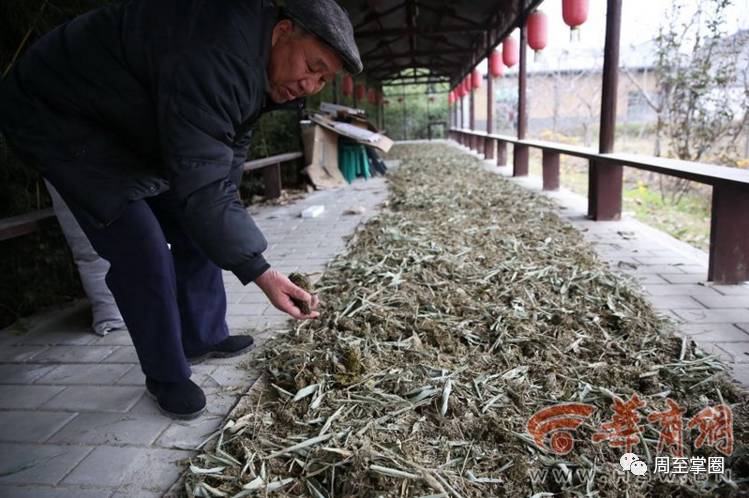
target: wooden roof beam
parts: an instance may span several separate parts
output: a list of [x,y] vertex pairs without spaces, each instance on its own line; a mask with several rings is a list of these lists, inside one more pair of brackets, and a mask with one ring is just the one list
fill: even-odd
[[458,26],[446,26],[438,28],[432,28],[424,26],[420,27],[414,27],[396,28],[376,30],[362,31],[356,33],[356,37],[360,39],[365,38],[378,38],[396,36],[440,36],[446,34],[472,34],[484,32],[485,28]]

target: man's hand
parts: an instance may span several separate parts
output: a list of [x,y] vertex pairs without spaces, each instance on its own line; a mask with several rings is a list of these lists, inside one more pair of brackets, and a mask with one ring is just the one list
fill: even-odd
[[[319,303],[317,296],[310,294],[292,283],[286,276],[271,268],[267,270],[259,277],[255,279],[255,282],[266,295],[272,304],[278,309],[288,314],[298,320],[315,319],[320,315],[316,310]],[[303,314],[299,308],[292,302],[292,297],[298,300],[304,301],[310,304],[311,313],[307,315]]]

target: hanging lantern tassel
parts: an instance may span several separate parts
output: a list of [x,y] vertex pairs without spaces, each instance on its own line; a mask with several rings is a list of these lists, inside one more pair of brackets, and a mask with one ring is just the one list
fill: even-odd
[[570,34],[570,42],[580,41],[580,26],[587,21],[589,8],[589,0],[563,0],[562,9],[564,23],[571,27]]
[[528,44],[534,51],[534,61],[538,61],[540,52],[546,47],[548,39],[548,18],[545,13],[539,10],[537,10],[530,14],[527,21],[528,39]]

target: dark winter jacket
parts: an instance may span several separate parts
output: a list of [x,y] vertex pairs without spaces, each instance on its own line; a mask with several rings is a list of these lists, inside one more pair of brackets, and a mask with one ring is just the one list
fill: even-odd
[[0,85],[0,127],[13,148],[55,185],[77,215],[96,226],[106,226],[116,219],[129,202],[172,190],[182,206],[180,221],[185,231],[218,266],[233,271],[244,284],[253,280],[269,267],[261,254],[268,244],[237,197],[237,186],[247,152],[252,125],[262,113],[276,108],[266,94],[266,70],[272,31],[280,12],[265,0],[130,0],[85,14],[48,33],[27,51]]

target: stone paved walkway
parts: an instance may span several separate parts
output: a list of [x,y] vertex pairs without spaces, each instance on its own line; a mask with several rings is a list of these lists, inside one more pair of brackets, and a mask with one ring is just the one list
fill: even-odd
[[[561,188],[559,192],[544,192],[562,207],[558,214],[579,229],[594,246],[599,256],[615,270],[633,276],[640,282],[647,297],[655,308],[678,323],[678,334],[692,338],[703,350],[719,356],[731,366],[734,376],[744,387],[749,388],[749,284],[737,285],[713,285],[707,281],[708,255],[701,251],[663,232],[641,223],[625,212],[620,222],[595,222],[586,218],[587,198]],[[511,166],[499,167],[488,161],[484,164],[487,170],[503,176],[531,190],[542,192],[541,177],[513,178]],[[468,150],[453,141],[453,146]],[[512,153],[508,158],[508,164],[512,165]]]
[[[258,375],[236,365],[248,359],[212,360],[193,367],[193,380],[203,387],[208,396],[208,413],[193,422],[174,422],[159,413],[153,401],[144,394],[144,380],[128,333],[116,332],[100,339],[88,331],[88,310],[83,302],[31,318],[26,331],[0,330],[0,498],[104,498],[113,497],[147,498],[160,496],[177,480],[181,467],[179,461],[191,455],[192,450],[218,428],[241,394]],[[344,236],[352,233],[357,225],[376,212],[376,208],[387,196],[387,186],[382,177],[365,182],[357,182],[343,190],[312,193],[302,201],[288,206],[254,208],[254,218],[270,242],[266,257],[280,271],[322,272],[327,262],[345,247]],[[234,333],[251,329],[259,345],[287,321],[285,315],[271,307],[256,285],[244,287],[229,273],[224,274],[229,303],[227,320]],[[301,219],[298,214],[307,206],[323,204],[326,212],[318,219]],[[344,215],[346,208],[366,207],[365,215]]]

